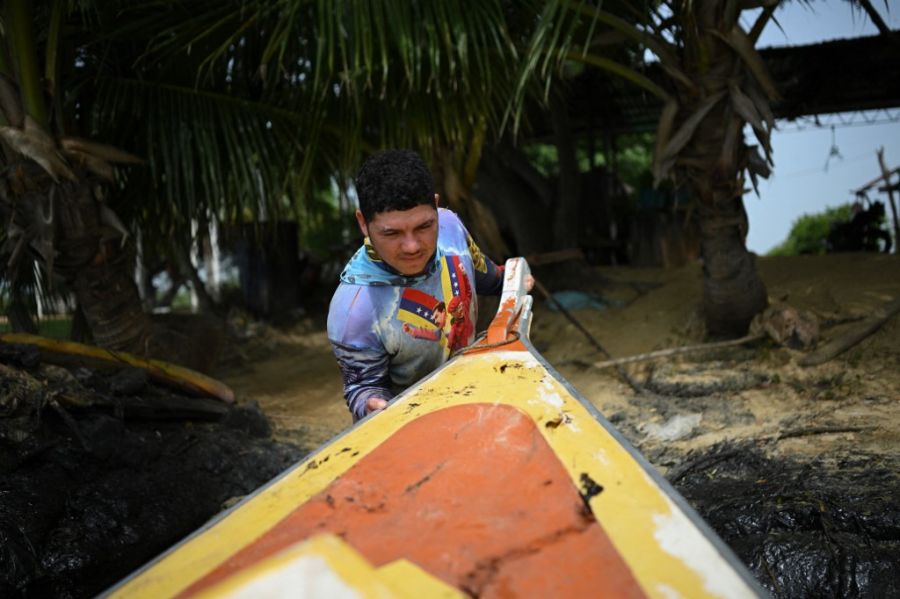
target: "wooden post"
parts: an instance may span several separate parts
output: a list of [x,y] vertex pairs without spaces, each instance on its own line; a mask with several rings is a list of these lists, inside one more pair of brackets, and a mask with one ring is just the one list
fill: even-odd
[[893,222],[894,242],[894,254],[900,254],[900,224],[898,221],[897,207],[894,200],[893,191],[891,187],[891,173],[888,169],[884,157],[884,149],[882,145],[877,151],[877,155],[884,182],[887,189],[888,201],[891,210]]

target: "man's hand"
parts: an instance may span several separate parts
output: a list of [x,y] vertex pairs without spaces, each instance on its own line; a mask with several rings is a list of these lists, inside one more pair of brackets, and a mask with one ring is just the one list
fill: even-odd
[[366,400],[366,410],[367,414],[384,409],[388,405],[388,401],[382,398],[376,397],[371,397]]
[[530,273],[524,277],[524,284],[526,292],[530,292],[533,289],[535,281],[534,277]]

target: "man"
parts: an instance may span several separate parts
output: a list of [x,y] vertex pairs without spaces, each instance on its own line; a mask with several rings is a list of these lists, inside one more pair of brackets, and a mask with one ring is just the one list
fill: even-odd
[[355,218],[366,241],[344,268],[339,286],[332,299],[328,319],[328,334],[343,377],[345,398],[355,421],[386,406],[390,399],[444,363],[451,353],[474,342],[474,323],[477,319],[477,294],[500,294],[503,285],[502,269],[482,254],[455,213],[438,207],[439,197],[435,192],[431,174],[419,155],[409,150],[390,150],[373,155],[364,163],[355,179],[359,205]]

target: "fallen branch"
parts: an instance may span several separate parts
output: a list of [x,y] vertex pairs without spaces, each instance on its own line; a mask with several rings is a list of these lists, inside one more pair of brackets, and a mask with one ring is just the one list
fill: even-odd
[[526,260],[530,266],[538,266],[552,264],[572,260],[580,260],[584,259],[584,255],[581,249],[577,248],[575,249],[568,249],[549,252],[538,254],[532,254],[526,257]]
[[75,342],[55,340],[23,333],[2,333],[0,337],[0,343],[18,344],[34,346],[40,349],[43,361],[66,366],[72,364],[102,368],[121,368],[130,367],[144,370],[150,378],[162,384],[188,393],[211,397],[229,403],[234,403],[234,393],[228,386],[217,380],[192,370],[166,362],[139,357],[125,352],[117,352]]
[[776,434],[768,439],[772,441],[777,442],[783,439],[825,434],[836,434],[854,432],[861,432],[871,430],[876,427],[854,426],[833,427],[823,426],[791,430]]
[[797,362],[802,366],[813,366],[822,364],[834,358],[857,344],[875,332],[891,318],[900,311],[900,297],[887,304],[883,309],[881,315],[867,319],[859,328],[851,330],[826,344],[817,350],[806,355]]
[[627,364],[658,359],[680,354],[703,350],[709,350],[740,345],[760,340],[767,336],[761,333],[744,336],[738,339],[672,348],[661,350],[620,358],[597,362],[590,365],[596,368],[601,368],[616,367]]

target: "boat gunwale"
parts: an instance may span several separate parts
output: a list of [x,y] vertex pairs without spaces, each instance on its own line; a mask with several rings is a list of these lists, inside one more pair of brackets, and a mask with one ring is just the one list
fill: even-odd
[[[528,350],[504,350],[502,346],[486,349],[475,355],[485,355],[501,351],[516,351],[529,354],[580,404],[629,455],[658,488],[682,513],[755,595],[765,598],[769,595],[734,552],[674,487],[622,434],[613,424],[540,354],[531,341],[528,334],[533,316],[533,312],[529,311],[519,319],[519,329],[526,332],[515,338]],[[194,531],[103,592],[98,597],[107,597],[115,593],[156,566],[169,556],[207,532],[235,512],[324,452],[358,427],[363,425],[371,419],[382,415],[381,411],[371,413],[343,430],[289,466],[283,471],[227,509],[215,515]],[[401,402],[428,382],[440,376],[444,370],[467,355],[461,354],[453,357],[427,376],[392,399],[387,409]]]

